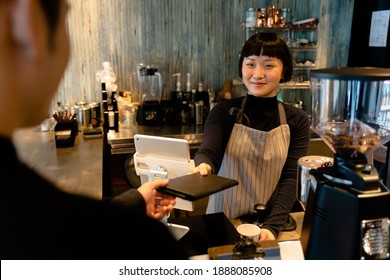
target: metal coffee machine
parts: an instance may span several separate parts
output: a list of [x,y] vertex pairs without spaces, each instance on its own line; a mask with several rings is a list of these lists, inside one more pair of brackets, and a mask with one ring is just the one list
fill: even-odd
[[311,70],[312,128],[334,152],[333,165],[310,170],[311,179],[301,237],[302,244],[306,259],[390,259],[390,191],[380,178],[376,169],[368,159],[367,154],[390,140],[390,69],[370,68],[335,68]]
[[162,78],[161,74],[156,66],[150,65],[145,65],[141,63],[137,65],[137,72],[138,86],[140,105],[137,112],[137,124],[142,125],[155,126],[161,124],[161,108],[162,86]]

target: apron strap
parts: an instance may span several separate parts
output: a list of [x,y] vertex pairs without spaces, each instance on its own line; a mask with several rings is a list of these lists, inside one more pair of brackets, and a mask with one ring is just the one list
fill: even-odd
[[286,124],[287,124],[286,116],[285,111],[283,105],[279,100],[278,102],[279,116],[281,125]]
[[246,102],[247,98],[247,94],[243,99],[241,105],[241,107],[236,117],[236,123],[241,124],[242,124],[242,121],[244,113],[244,109]]

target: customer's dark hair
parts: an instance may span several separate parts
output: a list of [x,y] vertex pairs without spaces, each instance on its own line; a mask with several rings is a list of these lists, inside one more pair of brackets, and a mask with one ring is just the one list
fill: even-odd
[[269,32],[261,32],[254,35],[247,40],[242,48],[240,55],[239,64],[239,75],[242,79],[242,67],[244,58],[253,55],[259,56],[261,54],[266,56],[273,57],[277,58],[281,60],[283,64],[283,75],[280,81],[281,83],[290,81],[292,77],[293,67],[293,60],[290,52],[288,47],[286,43],[281,36],[275,33]]
[[52,39],[52,38],[59,21],[60,10],[61,2],[63,0],[40,0],[41,5],[44,13],[46,17],[48,25],[50,40],[50,44]]

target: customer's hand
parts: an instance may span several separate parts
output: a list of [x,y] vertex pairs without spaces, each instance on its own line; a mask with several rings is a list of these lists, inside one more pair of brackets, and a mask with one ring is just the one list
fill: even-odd
[[212,170],[210,165],[205,163],[202,163],[200,164],[196,167],[193,169],[193,173],[199,172],[202,176],[207,176],[210,172],[211,174],[211,170]]
[[175,204],[175,197],[165,194],[159,193],[158,190],[159,187],[165,186],[169,183],[167,179],[158,179],[150,182],[146,182],[137,189],[140,192],[144,199],[146,204],[146,211],[147,215],[153,218],[160,220],[165,216],[172,211]]

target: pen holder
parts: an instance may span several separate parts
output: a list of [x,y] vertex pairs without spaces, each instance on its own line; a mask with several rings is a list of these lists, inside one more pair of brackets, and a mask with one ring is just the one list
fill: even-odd
[[56,148],[60,148],[73,147],[75,142],[75,139],[78,133],[78,125],[77,120],[70,120],[68,121],[62,121],[57,123],[54,129],[55,137]]

